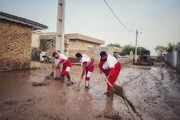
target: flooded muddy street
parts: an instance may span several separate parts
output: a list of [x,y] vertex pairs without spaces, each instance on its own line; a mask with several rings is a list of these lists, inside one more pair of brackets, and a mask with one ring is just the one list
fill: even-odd
[[[60,80],[49,80],[48,84],[40,86],[33,86],[32,83],[35,82],[39,82],[43,81],[46,76],[50,73],[51,68],[51,64],[42,64],[41,69],[33,70],[18,71],[8,72],[0,72],[0,120],[180,120],[180,81],[176,76],[176,72],[173,70],[159,63],[155,63],[155,65],[151,67],[149,66],[142,66],[126,65],[121,71],[118,79],[116,82],[117,85],[123,86],[124,92],[127,98],[132,105],[129,104],[126,100],[119,96],[115,95],[112,99],[104,95],[104,92],[106,92],[106,83],[103,75],[99,74],[98,68],[95,68],[93,75],[91,80],[90,89],[84,89],[84,82],[81,82],[80,88],[79,92],[75,89],[77,84],[70,86],[66,86],[67,80],[65,80],[63,84]],[[71,73],[72,80],[76,83],[80,78],[82,68],[79,66],[72,66]]]

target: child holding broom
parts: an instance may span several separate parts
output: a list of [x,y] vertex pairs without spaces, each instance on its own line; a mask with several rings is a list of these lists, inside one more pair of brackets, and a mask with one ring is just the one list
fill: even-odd
[[107,92],[105,92],[105,96],[106,95],[109,97],[113,96],[114,92],[113,94],[113,88],[114,84],[116,81],[121,69],[121,65],[119,61],[114,57],[112,55],[108,54],[104,51],[101,51],[100,54],[101,59],[100,57],[99,67],[101,75],[103,72],[106,76],[106,79],[105,79],[107,82]]

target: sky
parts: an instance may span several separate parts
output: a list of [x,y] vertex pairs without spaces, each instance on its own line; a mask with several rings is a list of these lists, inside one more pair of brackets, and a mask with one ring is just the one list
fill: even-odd
[[[117,43],[123,46],[129,44],[135,46],[136,36],[135,30],[138,30],[138,38],[137,45],[141,47],[145,47],[151,51],[151,55],[156,55],[154,48],[159,45],[166,46],[168,42],[175,43],[180,42],[180,0],[106,0],[106,1],[119,19],[126,27],[135,32],[131,32],[124,27],[122,25],[115,17],[109,9],[103,0],[65,0],[65,34],[72,33],[77,33],[85,35],[105,41],[105,44],[113,43]],[[48,29],[42,32],[56,32],[57,14],[57,6],[58,0],[0,0],[0,11],[35,21],[48,26]]]

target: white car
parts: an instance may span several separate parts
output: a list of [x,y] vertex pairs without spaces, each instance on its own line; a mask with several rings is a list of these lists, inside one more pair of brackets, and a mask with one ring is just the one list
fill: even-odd
[[44,56],[48,53],[46,52],[41,52],[40,55],[40,62],[44,62],[45,58],[42,56]]

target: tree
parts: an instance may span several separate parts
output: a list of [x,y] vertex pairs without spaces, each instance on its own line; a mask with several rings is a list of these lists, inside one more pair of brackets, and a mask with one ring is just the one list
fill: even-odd
[[176,46],[177,48],[180,47],[180,42],[178,42]]
[[118,43],[111,43],[106,46],[112,46],[116,47],[121,48],[121,45]]
[[41,40],[40,43],[40,49],[43,51],[47,51],[49,47],[49,45],[47,41],[45,40]]
[[149,55],[150,55],[150,51],[143,47],[138,47],[137,50],[137,54],[140,55],[144,54]]
[[168,43],[167,52],[172,52],[174,48],[175,50],[176,46],[174,43]]
[[[122,56],[129,54],[132,50],[134,54],[135,52],[135,47],[134,47],[130,45],[125,45],[123,48],[123,50],[121,54],[119,55],[124,55]],[[137,55],[145,54],[150,55],[150,51],[147,49],[143,47],[137,47]]]
[[[116,47],[123,48],[122,53],[119,54],[122,56],[126,56],[124,55],[130,54],[130,53],[132,50],[134,54],[135,52],[135,47],[134,47],[131,45],[126,45],[122,47],[121,47],[119,43],[111,43],[109,44],[108,45],[108,46],[112,46]],[[147,49],[143,47],[137,47],[137,55],[145,54],[150,55],[150,51]]]
[[133,51],[134,54],[135,48],[133,46],[129,45],[125,45],[123,48],[122,53],[120,55],[124,56],[130,53],[130,51]]
[[161,56],[166,53],[167,49],[167,47],[161,46],[160,45],[155,47],[155,51]]

